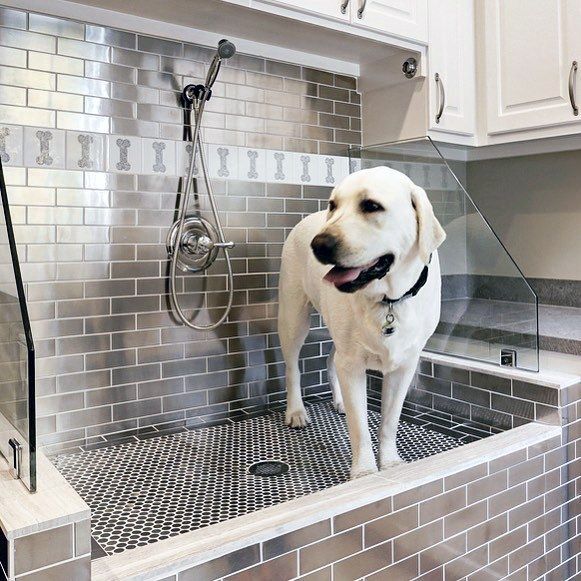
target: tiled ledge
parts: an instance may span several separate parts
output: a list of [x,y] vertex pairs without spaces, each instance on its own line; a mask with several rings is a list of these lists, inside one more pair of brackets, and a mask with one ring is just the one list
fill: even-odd
[[3,532],[9,541],[17,538],[64,525],[84,520],[90,517],[89,507],[66,481],[63,477],[41,452],[37,452],[37,475],[38,485],[36,493],[31,494],[20,481],[13,479],[8,472],[8,465],[4,459],[0,457],[0,524]]
[[471,371],[475,371],[506,378],[513,379],[557,389],[565,388],[581,382],[581,376],[578,374],[555,371],[541,368],[540,372],[535,372],[514,368],[497,366],[488,363],[435,353],[423,351],[422,358],[428,361]]
[[246,547],[358,508],[368,504],[467,469],[480,464],[552,439],[560,435],[560,427],[532,423],[401,467],[388,470],[228,521],[157,543],[155,552],[147,546],[94,561],[92,565],[92,580],[97,581],[156,579],[196,565]]

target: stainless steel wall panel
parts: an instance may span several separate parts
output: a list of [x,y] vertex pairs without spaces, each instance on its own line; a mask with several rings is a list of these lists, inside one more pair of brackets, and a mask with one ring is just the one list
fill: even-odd
[[58,339],[56,343],[57,351],[57,355],[67,355],[109,350],[111,347],[110,335],[97,335],[78,337],[68,337]]
[[165,56],[161,56],[159,67],[159,72],[164,72],[198,78],[201,82],[205,77],[205,68],[203,64],[189,60],[172,58]]
[[[43,396],[42,441],[65,444],[128,429],[178,421],[199,422],[199,416],[224,413],[283,397],[280,356],[276,331],[277,284],[282,244],[291,227],[303,216],[322,208],[331,189],[270,182],[265,175],[253,182],[241,171],[241,180],[213,179],[227,238],[238,243],[232,253],[235,276],[234,308],[229,321],[212,333],[200,334],[179,325],[169,308],[165,235],[174,219],[183,160],[178,158],[175,174],[165,176],[101,171],[109,166],[76,171],[75,149],[61,169],[6,167],[6,173],[27,286],[42,377],[38,387]],[[200,82],[214,53],[209,48],[33,14],[27,31],[27,13],[0,8],[0,80],[6,83],[0,93],[0,118],[8,125],[65,129],[69,147],[80,131],[89,133],[180,141],[183,133],[179,95],[185,82]],[[355,79],[294,65],[239,54],[223,67],[205,118],[205,137],[213,148],[236,146],[252,149],[345,155],[347,143],[359,139],[360,106]],[[196,321],[215,321],[227,301],[225,263],[221,257],[206,276],[194,275],[178,278],[178,289],[187,308],[203,307]],[[324,356],[328,351],[328,336],[319,329],[303,352],[306,366],[314,370],[305,376],[305,385],[322,390]],[[198,201],[190,209],[208,215],[209,205],[202,182]],[[108,138],[102,142],[108,154]]]
[[70,20],[61,19],[40,14],[30,13],[28,27],[30,31],[61,37],[77,39],[83,39],[85,35],[85,28],[84,24]]
[[136,118],[136,107],[134,103],[123,101],[116,99],[108,99],[96,97],[84,97],[84,112],[95,115],[102,115],[114,117],[119,117]]
[[129,101],[135,103],[146,103],[155,104],[159,103],[159,90],[140,86],[117,83],[112,83],[112,89],[111,93],[112,97],[116,99]]
[[22,11],[15,10],[8,8],[0,7],[0,26],[10,28],[26,29],[27,25],[27,13]]
[[183,52],[183,43],[161,39],[157,37],[154,37],[139,35],[137,49],[142,52],[148,52],[161,55],[174,56],[182,56]]
[[[84,69],[84,63],[81,59],[45,53],[28,51],[28,66],[30,69],[57,73],[63,73],[71,75],[82,76]],[[15,63],[12,66],[20,66]]]
[[62,55],[75,57],[95,61],[109,62],[111,57],[111,48],[107,46],[76,40],[65,38],[58,38],[57,53]]
[[137,386],[134,384],[127,384],[129,385],[116,386],[113,388],[94,389],[87,391],[86,398],[86,403],[88,408],[95,407],[135,400],[137,397]]
[[85,40],[114,47],[128,48],[132,49],[136,48],[137,38],[135,34],[118,30],[98,26],[86,25]]
[[33,70],[23,69],[7,66],[0,66],[0,84],[5,85],[28,88],[35,88],[49,90],[56,90],[56,74]]
[[81,77],[76,77],[64,74],[58,74],[57,81],[58,90],[61,92],[100,97],[110,97],[110,83],[106,81]]
[[0,43],[4,46],[52,53],[56,52],[57,39],[53,37],[20,30],[15,30],[8,28],[2,28],[0,31]]
[[28,103],[29,107],[52,109],[56,111],[66,111],[83,112],[83,97],[79,95],[68,94],[52,91],[47,91],[35,89],[28,89]]
[[101,80],[127,83],[131,84],[135,84],[137,79],[137,73],[135,68],[114,64],[90,61],[85,61],[85,76],[89,78],[101,79]]
[[149,137],[153,138],[158,137],[159,129],[157,123],[120,118],[115,118],[111,118],[111,133],[126,135],[133,135],[143,137]]
[[2,86],[0,93],[0,104],[19,106],[25,106],[27,102],[27,90],[23,88],[17,87]]
[[15,67],[25,68],[27,63],[27,54],[25,50],[18,49],[7,47],[0,47],[0,65],[5,65]]

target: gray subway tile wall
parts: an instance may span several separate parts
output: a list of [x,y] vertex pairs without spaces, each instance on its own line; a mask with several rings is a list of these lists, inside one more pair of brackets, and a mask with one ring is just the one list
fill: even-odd
[[[11,579],[26,581],[42,581],[64,579],[73,579],[77,581],[89,580],[91,576],[91,549],[90,520],[82,520],[54,528],[18,537],[8,543],[6,558],[2,565],[2,569],[7,565],[7,576]],[[2,571],[2,579],[7,578]]]
[[[577,398],[579,394],[575,392],[576,387],[560,389],[541,384],[535,384],[484,373],[436,364],[423,360],[419,366],[406,399],[406,409],[418,413],[436,411],[441,418],[441,425],[439,429],[446,429],[461,424],[474,426],[460,428],[475,436],[484,432],[507,430],[532,421],[558,426],[562,420],[559,405],[565,397]],[[370,401],[379,404],[382,383],[381,374],[371,371],[368,375],[368,382]]]
[[[275,325],[278,275],[282,244],[290,229],[305,215],[323,207],[339,168],[346,174],[348,145],[360,142],[360,107],[355,78],[239,54],[223,67],[207,110],[204,132],[226,237],[240,243],[233,253],[235,302],[229,322],[214,333],[197,333],[180,327],[169,310],[165,234],[174,220],[180,179],[190,156],[183,143],[179,94],[186,83],[201,82],[213,53],[204,47],[5,8],[0,11],[0,142],[39,356],[38,403],[40,442],[46,445],[64,446],[83,441],[89,443],[110,433],[159,424],[198,421],[282,398],[282,368]],[[225,263],[219,259],[206,276],[192,275],[179,280],[183,303],[190,308],[202,307],[198,322],[218,316],[226,301]],[[313,316],[313,331],[303,352],[306,393],[327,389],[324,363],[329,341],[318,317]],[[204,214],[209,208],[202,188],[196,208]],[[284,173],[283,183],[274,183],[276,173]]]

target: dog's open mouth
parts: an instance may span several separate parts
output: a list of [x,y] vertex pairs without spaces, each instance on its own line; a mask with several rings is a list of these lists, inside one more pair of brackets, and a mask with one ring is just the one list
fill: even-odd
[[394,261],[394,255],[390,253],[362,266],[348,268],[336,265],[327,273],[324,279],[332,284],[341,292],[352,293],[369,284],[372,280],[379,279],[386,275]]

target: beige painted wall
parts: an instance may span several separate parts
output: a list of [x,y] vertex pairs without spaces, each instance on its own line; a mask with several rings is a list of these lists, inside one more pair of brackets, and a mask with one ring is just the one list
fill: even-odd
[[491,224],[526,276],[531,277],[581,280],[581,151],[558,153],[472,162],[468,164],[467,179],[469,193]]

